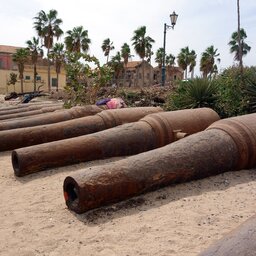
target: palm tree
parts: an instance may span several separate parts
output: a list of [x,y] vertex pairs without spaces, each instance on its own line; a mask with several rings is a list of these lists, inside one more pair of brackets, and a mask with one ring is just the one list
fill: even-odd
[[50,56],[54,62],[55,64],[55,68],[57,76],[57,84],[56,91],[58,91],[59,83],[59,74],[61,70],[61,67],[64,62],[65,58],[64,44],[62,43],[55,43],[51,52],[50,51]]
[[[131,40],[133,41],[132,45],[134,46],[135,52],[139,55],[142,60],[142,64],[144,62],[144,58],[149,56],[147,56],[150,51],[151,54],[152,45],[155,41],[155,40],[148,36],[146,36],[146,26],[143,26],[134,31],[134,35]],[[143,67],[143,86],[144,84],[144,65]]]
[[80,53],[81,51],[86,52],[89,50],[89,45],[91,42],[91,41],[88,37],[88,30],[84,30],[82,25],[77,27],[74,27],[73,30],[69,30],[66,32],[67,36],[65,37],[65,41],[66,49],[71,52],[76,52]]
[[[235,53],[234,60],[239,61],[243,58],[242,57],[246,55],[251,49],[251,47],[246,43],[244,41],[247,37],[247,35],[244,29],[242,27],[240,30],[240,41],[239,38],[239,33],[236,31],[232,33],[231,39],[228,44],[230,47],[230,53]],[[241,50],[242,54],[240,59],[239,51],[240,47],[239,46],[239,41],[241,45]]]
[[216,60],[218,62],[220,62],[220,58],[217,57],[221,54],[217,53],[218,49],[214,49],[214,47],[215,46],[211,45],[203,52],[200,61],[200,71],[202,71],[203,75],[204,79],[205,78],[209,75],[211,79],[212,74],[217,72]]
[[[51,48],[53,47],[54,39],[55,38],[59,39],[59,38],[63,33],[63,32],[60,27],[61,23],[62,25],[62,20],[58,18],[57,19],[58,12],[55,10],[50,10],[49,13],[45,13],[45,11],[41,10],[38,14],[38,16],[34,17],[35,21],[34,24],[34,28],[35,28],[37,32],[39,37],[41,37],[43,41],[43,45],[47,48],[47,56],[48,56]],[[48,57],[48,89],[50,92],[51,88],[50,69],[51,62],[50,64],[50,60]]]
[[121,57],[123,58],[124,62],[125,72],[124,77],[126,77],[126,69],[129,59],[131,56],[130,46],[126,43],[124,43],[121,48]]
[[118,51],[115,56],[112,57],[110,62],[109,64],[113,69],[115,74],[115,78],[116,80],[120,77],[120,73],[121,73],[124,67],[123,63],[121,59],[122,57],[120,52]]
[[181,50],[177,57],[178,61],[178,65],[185,71],[185,79],[187,79],[188,66],[189,67],[190,65],[190,70],[188,71],[192,72],[196,64],[195,59],[196,61],[196,56],[197,56],[194,50],[192,50],[190,51],[188,46],[186,47],[181,49]]
[[109,55],[110,55],[110,51],[114,49],[113,42],[111,42],[109,38],[108,38],[104,40],[101,47],[104,53],[104,56],[107,56],[107,60],[106,63],[108,63]]
[[21,48],[16,50],[16,54],[15,52],[12,57],[13,61],[17,63],[18,67],[19,74],[19,78],[21,81],[21,93],[25,92],[24,91],[23,88],[24,70],[25,63],[27,63],[29,59],[29,52],[28,50],[24,48]]
[[163,64],[163,61],[164,51],[163,47],[160,47],[156,52],[155,62],[158,64],[159,68],[161,68]]
[[196,58],[197,56],[194,50],[191,50],[190,55],[189,71],[191,73],[191,77],[193,80],[194,76],[194,69],[196,65]]
[[170,54],[168,55],[166,55],[166,61],[165,61],[167,66],[173,66],[175,63],[175,59],[176,59],[174,55]]
[[39,44],[39,38],[37,38],[33,37],[32,40],[28,40],[26,43],[28,47],[27,47],[30,52],[31,58],[34,68],[34,91],[36,91],[36,83],[37,69],[37,65],[38,57],[42,57],[43,55],[43,50]]

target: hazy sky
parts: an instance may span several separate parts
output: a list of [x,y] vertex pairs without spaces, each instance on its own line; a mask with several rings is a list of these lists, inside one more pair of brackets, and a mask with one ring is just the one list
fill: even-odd
[[[229,52],[229,46],[227,45],[233,32],[237,29],[237,11],[236,0],[131,0],[127,1],[113,0],[75,0],[71,1],[57,0],[0,0],[1,5],[0,12],[0,44],[5,45],[22,46],[26,46],[25,42],[35,36],[36,34],[33,28],[33,19],[40,10],[48,11],[55,8],[58,12],[58,17],[63,20],[62,29],[66,31],[81,25],[88,31],[89,37],[92,41],[89,52],[99,58],[102,64],[106,61],[101,48],[102,43],[104,39],[109,38],[114,42],[115,50],[110,53],[114,55],[126,41],[130,45],[134,55],[133,60],[139,60],[131,45],[131,40],[134,30],[141,26],[147,26],[147,35],[151,37],[156,41],[152,48],[155,53],[158,48],[163,46],[163,37],[164,23],[170,24],[169,14],[175,11],[179,16],[174,30],[168,30],[166,36],[166,54],[173,53],[176,57],[181,48],[188,46],[196,51],[197,55],[197,66],[196,70],[198,75],[200,57],[202,52],[209,46],[212,45],[220,52],[221,63],[217,66],[222,69],[233,64],[233,57]],[[248,35],[246,42],[252,47],[251,51],[244,60],[246,65],[255,65],[256,55],[256,0],[240,0],[241,22],[241,27],[245,29]]]

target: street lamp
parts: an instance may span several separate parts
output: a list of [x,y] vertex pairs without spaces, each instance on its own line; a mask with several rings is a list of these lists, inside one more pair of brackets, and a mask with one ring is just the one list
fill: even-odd
[[167,25],[165,22],[164,27],[164,34],[163,49],[163,53],[162,70],[162,86],[166,85],[165,84],[166,72],[165,61],[165,57],[166,53],[165,55],[166,39],[166,30],[172,28],[173,30],[176,23],[178,16],[175,12],[174,10],[172,14],[170,14],[171,25]]

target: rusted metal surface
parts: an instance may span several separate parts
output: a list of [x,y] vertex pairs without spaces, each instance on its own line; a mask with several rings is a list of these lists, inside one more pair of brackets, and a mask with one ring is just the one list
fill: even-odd
[[[142,107],[140,108],[129,108],[109,110],[105,110],[93,116],[89,116],[75,119],[58,123],[39,126],[16,129],[5,131],[0,131],[0,151],[4,151],[28,146],[50,142],[84,135],[92,133],[113,127],[127,122],[139,120],[142,117],[148,114],[158,112],[163,110],[161,108],[149,107]],[[15,140],[10,139],[15,137]]]
[[256,214],[254,216],[250,218],[234,230],[229,233],[212,245],[206,250],[199,254],[199,256],[256,256]]
[[234,169],[248,169],[256,166],[256,121],[255,114],[250,114],[226,119],[224,119],[211,125],[208,129],[219,129],[224,131],[231,136],[236,144],[239,151],[239,156],[237,159],[237,163]]
[[50,113],[44,113],[43,115],[27,117],[20,119],[10,120],[0,121],[0,131],[7,130],[22,128],[27,127],[32,127],[41,125],[57,123],[59,122],[66,121],[82,117],[84,117],[96,114],[104,110],[100,108],[95,105],[87,105],[79,107],[81,106],[74,107],[70,109],[65,109]]
[[29,112],[42,109],[42,108],[58,106],[63,106],[63,103],[51,103],[49,104],[35,104],[23,107],[23,105],[20,106],[22,107],[16,107],[8,109],[0,109],[0,118],[3,119],[4,119],[3,116],[7,116],[9,115],[16,114],[20,113]]
[[48,112],[52,112],[58,110],[63,109],[63,105],[61,104],[56,104],[58,105],[43,107],[41,108],[36,110],[26,111],[22,111],[17,113],[2,115],[0,115],[0,121],[3,120],[12,119],[20,117],[33,116],[40,114],[46,113]]
[[[37,146],[19,149],[13,152],[13,161],[15,160],[15,165],[19,175],[23,174],[27,174],[40,171],[50,167],[54,167],[109,157],[132,155],[160,147],[177,140],[177,131],[182,132],[188,135],[203,130],[215,121],[219,120],[219,116],[211,109],[203,108],[193,110],[189,109],[170,112],[164,112],[148,115],[137,122],[129,123],[89,135],[37,145]],[[114,125],[112,120],[107,117],[107,124],[108,128]],[[132,117],[127,116],[130,122]],[[123,114],[122,118],[126,117]],[[121,124],[119,119],[119,124]]]
[[246,116],[217,121],[206,130],[195,134],[158,149],[153,150],[133,156],[129,157],[125,159],[101,166],[96,166],[81,170],[66,178],[64,182],[64,193],[67,206],[72,210],[79,213],[111,203],[116,202],[171,184],[183,182],[206,177],[227,171],[240,169],[241,167],[246,168],[255,167],[255,161],[256,157],[255,144],[256,131],[255,127],[256,121],[256,114],[251,114]]
[[[211,130],[211,131],[197,133],[158,149],[153,150],[123,159],[109,164],[87,168],[76,172],[64,180],[64,195],[68,208],[78,213],[82,213],[88,210],[119,201],[156,189],[163,186],[205,177],[211,175],[217,174],[224,169],[230,171],[236,161],[237,152],[235,144],[231,138],[227,134],[222,131]],[[224,156],[228,158],[229,162],[224,160]]]

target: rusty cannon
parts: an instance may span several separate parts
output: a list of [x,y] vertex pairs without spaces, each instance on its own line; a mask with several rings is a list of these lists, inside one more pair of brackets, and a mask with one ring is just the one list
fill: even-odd
[[[41,126],[33,127],[29,127],[21,129],[16,129],[5,131],[0,131],[0,151],[9,150],[22,147],[44,143],[52,141],[60,140],[79,136],[92,133],[113,127],[126,123],[136,121],[145,116],[149,114],[158,112],[163,110],[158,107],[142,107],[138,108],[125,108],[119,109],[105,110],[93,116],[89,116],[75,119],[54,124],[50,124]],[[11,138],[15,138],[15,140],[10,140]]]
[[9,115],[21,113],[34,111],[37,110],[47,107],[62,106],[63,106],[63,103],[59,103],[58,102],[54,103],[51,103],[47,104],[43,103],[37,104],[31,104],[27,106],[25,105],[18,105],[11,107],[13,108],[0,109],[0,117]]
[[22,111],[17,113],[2,115],[0,115],[0,121],[5,120],[18,118],[22,117],[33,116],[49,112],[54,112],[54,111],[63,109],[63,105],[61,104],[58,104],[54,105],[45,107],[41,107],[40,109],[28,111]]
[[0,131],[7,130],[22,128],[27,127],[32,127],[41,125],[57,123],[59,122],[66,121],[78,118],[83,117],[94,115],[102,111],[103,109],[95,105],[87,105],[85,106],[77,106],[70,109],[64,109],[49,113],[44,113],[43,115],[37,116],[32,116],[21,119],[10,120],[0,121]]
[[[41,171],[47,168],[61,166],[98,159],[117,156],[124,156],[136,154],[163,146],[183,137],[203,130],[219,118],[218,114],[210,108],[202,108],[200,109],[190,109],[167,112],[161,112],[148,115],[137,122],[129,123],[99,132],[87,135],[69,139],[56,141],[25,148],[21,148],[14,151],[12,155],[13,165],[16,175],[20,176],[31,173]],[[4,144],[8,143],[9,139],[7,140]]]
[[166,146],[130,157],[111,163],[100,166],[90,167],[76,172],[71,176],[65,178],[63,187],[66,204],[69,209],[78,213],[82,213],[88,210],[119,201],[168,185],[203,178],[221,173],[225,171],[245,169],[251,168],[256,166],[256,114],[251,114],[218,121],[209,126],[206,130],[189,136]]
[[213,244],[203,252],[198,255],[200,256],[237,256],[244,256],[242,255],[251,256],[255,256],[256,252],[256,214],[240,225],[234,230],[227,234],[222,238]]

